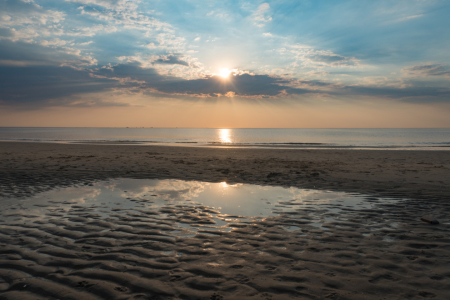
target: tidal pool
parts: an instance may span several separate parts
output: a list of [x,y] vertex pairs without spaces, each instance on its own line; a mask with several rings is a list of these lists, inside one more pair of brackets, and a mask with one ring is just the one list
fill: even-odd
[[[69,296],[78,299],[248,299],[274,299],[335,298],[335,291],[344,291],[347,295],[361,293],[358,289],[347,292],[356,285],[366,284],[370,295],[385,285],[386,266],[408,266],[426,273],[420,280],[434,283],[426,274],[445,274],[445,254],[444,234],[439,238],[436,230],[442,233],[446,226],[432,227],[410,217],[416,212],[404,206],[415,202],[408,199],[390,199],[352,193],[242,184],[212,183],[194,181],[115,179],[47,191],[25,198],[2,198],[0,216],[0,298],[31,299],[65,299]],[[400,283],[391,290],[405,289],[401,279],[388,284]],[[405,278],[404,268],[400,267],[394,277]],[[439,258],[439,252],[443,258],[432,264],[425,257]],[[417,282],[415,272],[409,281]],[[418,292],[412,288],[403,294]],[[381,286],[375,286],[381,277]]]
[[[345,221],[349,211],[363,209],[367,210],[380,203],[389,203],[397,200],[376,198],[363,195],[340,192],[244,184],[211,183],[195,181],[167,180],[116,179],[105,181],[101,181],[88,185],[61,188],[41,193],[29,198],[21,199],[3,199],[3,218],[5,222],[13,220],[26,223],[47,222],[53,218],[75,220],[77,216],[101,219],[106,218],[110,221],[116,218],[133,221],[133,216],[137,218],[144,215],[148,218],[145,222],[155,222],[162,226],[167,225],[167,229],[175,236],[185,236],[198,233],[199,230],[218,231],[229,231],[240,226],[235,223],[249,223],[271,217],[282,216],[286,221],[280,224],[290,231],[300,230],[299,224],[307,224],[327,230],[326,224],[330,222]],[[140,219],[135,222],[144,222]]]

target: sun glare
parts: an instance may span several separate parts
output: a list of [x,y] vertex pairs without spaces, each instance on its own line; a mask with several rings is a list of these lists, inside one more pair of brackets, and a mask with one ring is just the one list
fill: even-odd
[[231,142],[230,130],[228,129],[219,129],[219,139],[221,143],[231,143],[232,141]]
[[222,68],[219,72],[219,76],[221,76],[223,78],[228,78],[231,73],[231,70],[227,68]]

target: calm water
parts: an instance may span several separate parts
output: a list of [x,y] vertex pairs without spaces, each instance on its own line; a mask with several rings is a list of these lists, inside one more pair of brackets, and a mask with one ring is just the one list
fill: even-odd
[[99,181],[90,186],[86,185],[56,189],[18,200],[14,198],[0,198],[3,209],[0,216],[7,221],[23,218],[23,222],[35,223],[57,216],[71,218],[77,213],[94,215],[108,219],[122,215],[132,218],[138,214],[143,214],[157,222],[174,222],[175,228],[183,235],[195,234],[199,230],[215,230],[228,231],[232,229],[229,225],[234,223],[249,222],[263,218],[281,216],[285,218],[283,222],[288,230],[297,230],[298,226],[285,221],[287,217],[300,218],[308,216],[304,221],[308,226],[321,227],[328,222],[345,221],[347,210],[371,209],[381,203],[394,203],[399,200],[384,198],[376,198],[365,195],[330,191],[242,184],[212,183],[197,181],[131,179],[116,179],[107,181]]
[[446,128],[440,129],[212,129],[206,128],[202,129],[188,128],[35,128],[22,128],[0,127],[0,140],[45,141],[68,142],[127,142],[156,143],[178,145],[233,145],[279,147],[343,147],[347,146],[356,147],[441,147],[450,147],[450,129]]

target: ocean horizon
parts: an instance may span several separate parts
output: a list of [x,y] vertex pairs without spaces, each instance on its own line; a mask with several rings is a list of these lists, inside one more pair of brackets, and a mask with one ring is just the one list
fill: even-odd
[[51,142],[74,143],[118,143],[153,144],[203,146],[280,147],[309,147],[314,148],[341,147],[360,148],[358,147],[403,149],[407,148],[418,149],[428,149],[432,148],[445,149],[450,146],[450,128],[335,128],[327,129],[317,128],[313,129],[297,128],[145,128],[123,127],[118,128],[110,127],[0,127],[0,140],[7,141]]

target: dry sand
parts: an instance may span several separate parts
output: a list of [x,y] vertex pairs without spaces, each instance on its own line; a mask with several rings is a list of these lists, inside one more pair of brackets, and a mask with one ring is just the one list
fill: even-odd
[[[84,184],[110,178],[169,178],[201,181],[290,186],[369,194],[375,205],[373,209],[344,211],[325,227],[315,228],[308,220],[321,213],[317,209],[233,224],[233,231],[211,234],[207,229],[193,237],[181,237],[174,234],[173,224],[181,220],[197,226],[207,224],[215,212],[205,207],[173,207],[154,212],[117,210],[115,214],[105,217],[98,214],[95,207],[82,207],[61,201],[42,220],[20,209],[16,214],[3,212],[4,219],[0,226],[0,299],[296,299],[449,299],[450,292],[450,151],[321,150],[169,147],[130,145],[95,145],[1,142],[0,147],[0,196],[22,198],[57,187]],[[431,225],[420,221],[420,217],[431,213],[440,221],[441,225]],[[403,200],[390,204],[381,202],[379,197],[396,197]],[[296,231],[286,231],[286,224],[301,227]]]

